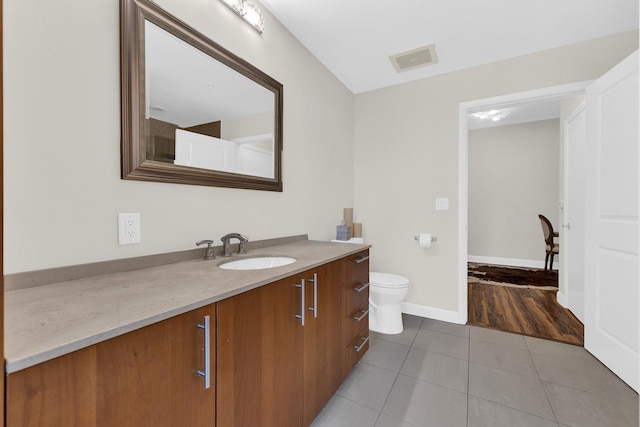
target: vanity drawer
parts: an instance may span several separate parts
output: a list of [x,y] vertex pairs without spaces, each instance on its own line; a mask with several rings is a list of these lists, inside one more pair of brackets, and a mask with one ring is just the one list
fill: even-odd
[[348,345],[344,352],[343,367],[343,376],[346,377],[369,349],[369,330],[368,327],[360,332]]
[[346,281],[350,282],[354,280],[363,275],[368,274],[369,270],[369,251],[368,249],[352,255],[346,258]]
[[361,307],[368,307],[369,303],[369,286],[368,275],[366,275],[357,280],[350,283],[345,290],[346,292],[346,297],[345,314],[348,314]]
[[343,343],[347,344],[360,333],[362,333],[363,329],[368,328],[369,320],[369,308],[368,303],[346,314],[343,323]]

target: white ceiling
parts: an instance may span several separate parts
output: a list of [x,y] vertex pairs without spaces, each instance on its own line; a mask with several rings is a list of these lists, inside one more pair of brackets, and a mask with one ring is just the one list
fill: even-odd
[[274,110],[274,93],[267,89],[157,26],[149,21],[145,21],[145,52],[146,116],[177,125],[184,128],[231,118],[244,117]]
[[[261,0],[262,4],[331,71],[355,94],[449,72],[638,28],[639,0],[339,0]],[[427,45],[435,44],[439,64],[397,73],[389,60],[389,56]],[[267,22],[265,32],[269,31]]]

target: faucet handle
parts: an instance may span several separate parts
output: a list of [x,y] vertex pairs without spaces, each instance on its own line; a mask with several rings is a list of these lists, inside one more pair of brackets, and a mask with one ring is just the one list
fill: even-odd
[[207,244],[205,255],[203,259],[206,260],[210,260],[215,259],[215,256],[213,246],[212,246],[214,242],[213,240],[207,239],[208,240],[203,240],[196,242],[196,245],[199,246],[203,244]]
[[241,234],[239,234],[238,237],[239,242],[238,249],[238,254],[246,254],[245,245],[249,240],[248,237]]

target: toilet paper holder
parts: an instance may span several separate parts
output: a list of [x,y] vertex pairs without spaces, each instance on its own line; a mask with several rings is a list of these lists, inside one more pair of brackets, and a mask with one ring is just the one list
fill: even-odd
[[[431,237],[431,241],[434,242],[438,241],[437,236],[432,235]],[[420,240],[420,236],[419,234],[414,236],[414,240],[418,241]]]

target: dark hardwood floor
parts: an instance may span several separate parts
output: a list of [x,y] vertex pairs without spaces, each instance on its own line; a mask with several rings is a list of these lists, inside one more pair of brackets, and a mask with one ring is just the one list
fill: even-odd
[[556,291],[527,288],[520,288],[478,283],[469,283],[468,299],[468,324],[476,326],[484,327],[577,345],[584,346],[584,329],[582,323],[568,310],[559,305],[556,300]]

